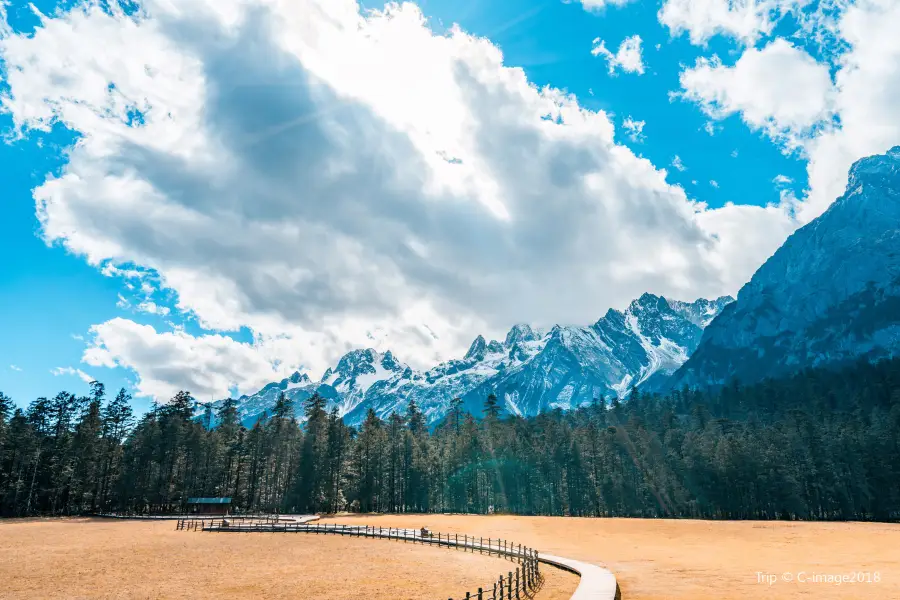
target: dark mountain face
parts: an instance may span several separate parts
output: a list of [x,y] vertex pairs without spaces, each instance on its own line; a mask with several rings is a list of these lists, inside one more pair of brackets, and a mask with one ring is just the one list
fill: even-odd
[[900,145],[885,154],[862,159],[852,167],[847,190],[823,215],[794,233],[740,291],[737,301],[725,308],[705,330],[697,350],[669,381],[668,387],[722,385],[734,377],[745,383],[789,373],[805,367],[843,363],[854,359],[896,356],[900,350]]

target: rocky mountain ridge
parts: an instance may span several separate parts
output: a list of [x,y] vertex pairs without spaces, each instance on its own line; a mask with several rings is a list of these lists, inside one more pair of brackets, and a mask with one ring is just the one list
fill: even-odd
[[462,359],[452,359],[425,371],[416,371],[400,361],[390,352],[380,353],[372,349],[353,350],[340,359],[335,368],[329,368],[317,382],[305,374],[295,373],[289,378],[269,384],[255,394],[238,398],[238,409],[244,424],[251,425],[266,414],[282,391],[293,401],[298,417],[302,417],[302,402],[316,392],[327,399],[329,410],[335,407],[349,424],[359,424],[371,407],[382,419],[394,412],[404,412],[410,399],[414,399],[432,424],[448,412],[452,398],[462,398],[465,409],[478,415],[488,394],[496,394],[506,412],[527,417],[554,408],[571,409],[601,397],[625,396],[632,387],[665,379],[685,361],[700,341],[704,326],[733,299],[727,296],[712,300],[701,299],[691,303],[670,300],[646,293],[622,311],[610,309],[603,318],[586,327],[556,326],[545,332],[526,324],[513,325],[502,342],[477,336]]

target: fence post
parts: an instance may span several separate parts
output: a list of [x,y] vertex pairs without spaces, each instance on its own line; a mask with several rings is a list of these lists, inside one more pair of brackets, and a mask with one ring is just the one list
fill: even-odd
[[508,571],[507,586],[507,599],[512,600],[512,571]]
[[478,590],[478,600],[483,600],[483,591],[481,587],[479,587]]
[[503,600],[504,593],[504,589],[505,585],[503,575],[501,575],[499,579],[499,587],[500,595],[496,597],[496,591],[495,593],[495,597],[499,600]]
[[516,572],[516,600],[520,600],[520,567],[517,567]]

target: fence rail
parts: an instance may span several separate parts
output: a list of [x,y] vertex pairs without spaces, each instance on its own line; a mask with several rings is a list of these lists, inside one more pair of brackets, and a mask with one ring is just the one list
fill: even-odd
[[538,550],[508,540],[419,530],[387,527],[292,523],[278,522],[277,518],[241,517],[224,517],[203,519],[182,519],[177,522],[176,530],[216,532],[247,532],[300,533],[393,539],[406,542],[432,545],[504,558],[516,564],[516,569],[500,575],[497,579],[489,584],[456,596],[459,600],[520,600],[531,598],[543,583]]

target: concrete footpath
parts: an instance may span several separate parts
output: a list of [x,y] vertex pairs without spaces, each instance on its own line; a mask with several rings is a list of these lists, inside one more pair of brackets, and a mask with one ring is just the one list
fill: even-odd
[[612,572],[600,566],[554,555],[543,554],[539,555],[540,561],[548,564],[580,575],[580,583],[570,600],[619,600],[621,596],[616,579]]
[[[255,525],[218,526],[205,529],[215,531],[248,532],[252,531],[265,532],[318,532],[356,536],[406,540],[423,543],[434,543],[447,547],[456,547],[471,551],[485,550],[495,554],[516,555],[515,546],[502,546],[492,541],[484,543],[484,538],[449,536],[437,540],[432,536],[422,537],[420,530],[401,528],[380,528],[361,526],[318,524],[309,522],[317,520],[316,516],[292,515],[280,523],[270,523]],[[580,582],[570,600],[621,600],[621,596],[614,573],[597,565],[563,557],[538,552],[539,562],[579,575]]]

